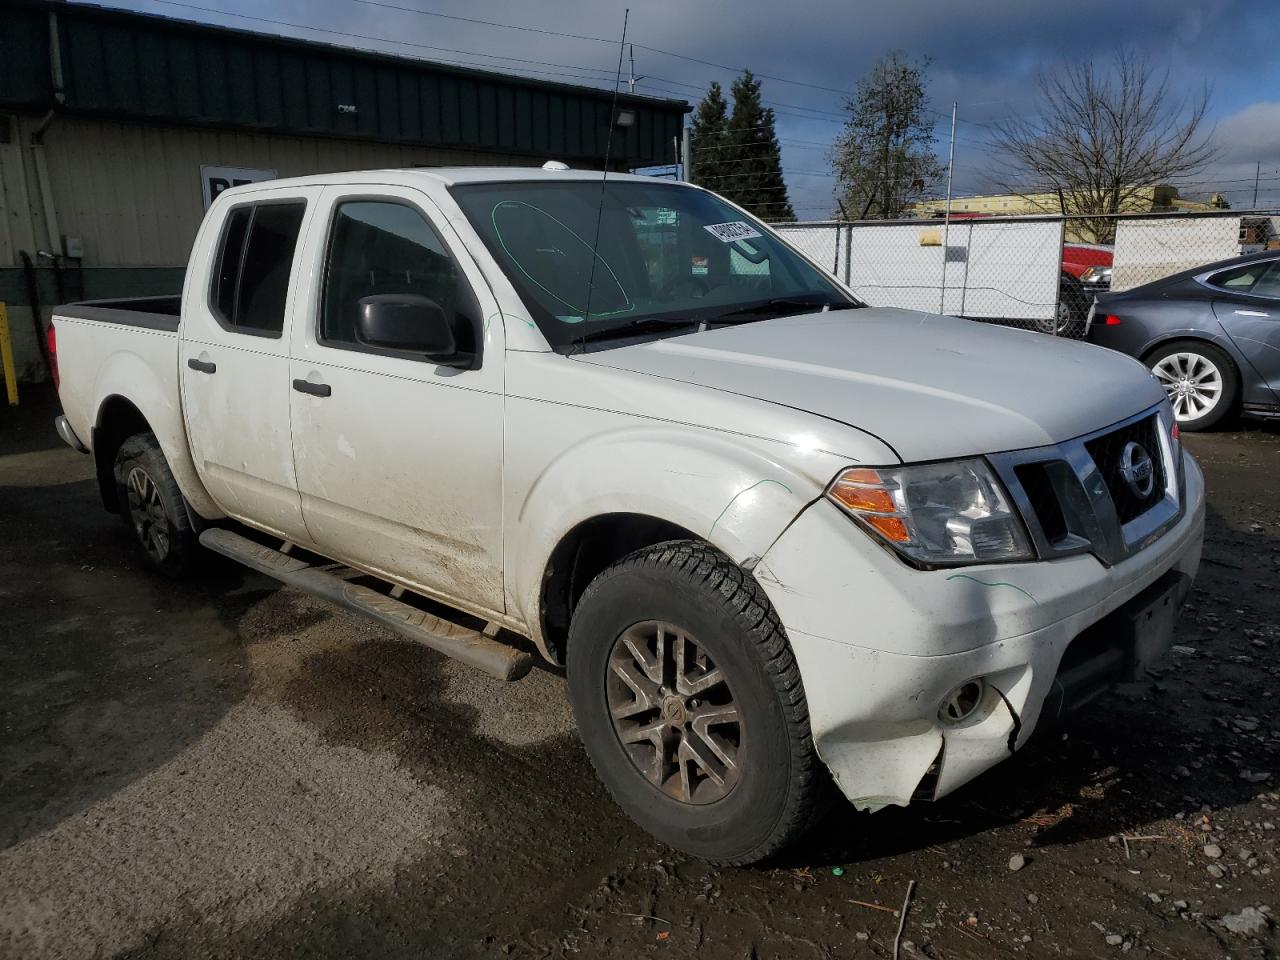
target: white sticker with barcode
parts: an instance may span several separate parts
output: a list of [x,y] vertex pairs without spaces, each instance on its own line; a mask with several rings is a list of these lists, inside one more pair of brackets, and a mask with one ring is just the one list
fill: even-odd
[[717,224],[705,225],[704,229],[723,242],[729,243],[763,236],[744,221],[735,221]]

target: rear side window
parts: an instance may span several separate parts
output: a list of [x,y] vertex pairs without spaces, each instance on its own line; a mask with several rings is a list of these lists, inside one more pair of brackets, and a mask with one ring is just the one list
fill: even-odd
[[219,250],[211,300],[211,305],[220,323],[229,329],[253,335],[278,337],[283,329],[285,306],[293,257],[305,209],[305,201],[281,203],[267,203],[236,208],[228,217]]
[[460,272],[437,234],[418,210],[404,204],[389,201],[361,200],[341,203],[334,213],[320,321],[320,341],[334,345],[356,345],[355,323],[361,299],[370,295],[397,294],[421,295],[436,302],[450,315],[459,308]]
[[1214,286],[1234,292],[1241,293],[1249,292],[1271,264],[1265,263],[1254,263],[1220,272],[1209,278],[1209,283]]

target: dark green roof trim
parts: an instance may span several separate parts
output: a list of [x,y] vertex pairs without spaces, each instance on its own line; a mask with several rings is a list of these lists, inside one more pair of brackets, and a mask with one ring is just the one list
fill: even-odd
[[[611,91],[532,79],[88,5],[32,0],[9,0],[0,32],[0,108],[42,112],[49,109],[120,119],[206,125],[285,134],[327,136],[602,162],[611,121]],[[618,104],[636,112],[634,126],[615,129],[612,153],[616,165],[640,166],[673,163],[687,102],[619,94]],[[49,31],[57,31],[56,58]]]

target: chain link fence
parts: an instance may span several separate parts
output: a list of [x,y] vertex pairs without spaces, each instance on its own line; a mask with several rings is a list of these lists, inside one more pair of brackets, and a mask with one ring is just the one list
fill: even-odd
[[950,218],[885,221],[821,221],[773,224],[790,243],[847,285],[867,304],[949,314],[1071,338],[1082,338],[1093,299],[1110,290],[1125,290],[1186,270],[1247,253],[1280,247],[1280,209],[1076,217],[1048,216],[989,217],[954,215]]

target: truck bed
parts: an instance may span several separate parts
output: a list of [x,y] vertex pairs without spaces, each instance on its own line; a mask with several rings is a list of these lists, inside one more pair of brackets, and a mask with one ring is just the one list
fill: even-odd
[[62,318],[95,321],[177,332],[179,322],[181,298],[180,294],[145,297],[94,300],[65,304],[54,309],[54,315]]

